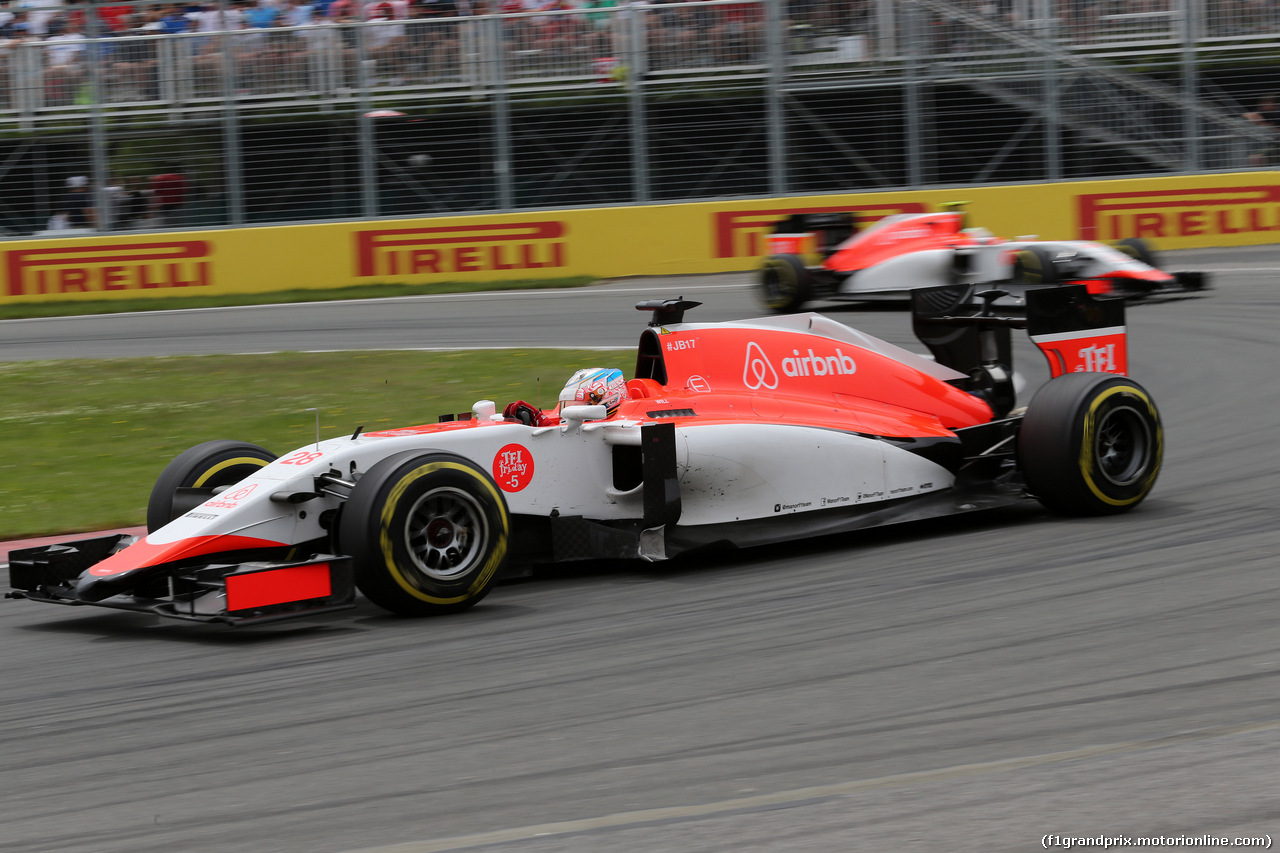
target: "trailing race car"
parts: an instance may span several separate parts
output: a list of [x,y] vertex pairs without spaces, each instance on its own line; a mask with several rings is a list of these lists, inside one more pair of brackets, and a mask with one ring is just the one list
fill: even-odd
[[1042,241],[1030,236],[1004,241],[983,228],[967,228],[961,203],[951,203],[941,212],[888,215],[856,234],[854,214],[797,214],[779,222],[768,239],[768,255],[760,272],[760,293],[767,308],[779,313],[796,312],[813,299],[852,299],[905,298],[910,289],[956,283],[1000,282],[1002,287],[1072,283],[1084,284],[1091,294],[1105,298],[1141,298],[1199,291],[1207,285],[1203,272],[1166,272],[1158,268],[1155,253],[1145,241],[1131,238],[1119,241],[1116,247],[1092,241]]
[[[437,423],[320,440],[279,457],[258,445],[218,439],[179,454],[161,473],[150,496],[146,537],[108,536],[10,554],[11,597],[50,603],[111,607],[182,619],[240,624],[308,615],[352,605],[357,587],[373,602],[397,614],[420,615],[462,610],[484,598],[500,575],[540,563],[603,558],[661,560],[702,547],[756,545],[1006,505],[1033,497],[1064,513],[1099,514],[1129,511],[1149,493],[1161,467],[1161,419],[1149,394],[1126,376],[1124,304],[1095,301],[1082,286],[1030,291],[1024,310],[1000,310],[1008,294],[961,285],[915,292],[914,329],[935,357],[917,355],[813,313],[706,325],[684,322],[684,312],[699,303],[673,300],[639,304],[654,315],[640,337],[633,379],[606,368],[575,373],[554,409],[480,401],[465,416],[445,415]],[[1009,329],[1024,327],[1046,354],[1053,376],[1024,410],[1014,411]]]

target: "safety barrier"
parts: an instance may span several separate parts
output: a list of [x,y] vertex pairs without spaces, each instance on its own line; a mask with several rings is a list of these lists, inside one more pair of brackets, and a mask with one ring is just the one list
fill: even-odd
[[863,222],[894,213],[931,210],[948,201],[967,200],[971,222],[1006,238],[1033,234],[1052,239],[1148,238],[1160,249],[1260,244],[1280,240],[1280,173],[1267,172],[885,193],[851,194],[490,215],[300,225],[106,237],[99,235],[1,243],[4,302],[274,291],[289,288],[331,288],[373,283],[430,283],[436,281],[486,281],[591,275],[603,277],[745,271],[757,266],[770,225],[794,212],[855,211]]

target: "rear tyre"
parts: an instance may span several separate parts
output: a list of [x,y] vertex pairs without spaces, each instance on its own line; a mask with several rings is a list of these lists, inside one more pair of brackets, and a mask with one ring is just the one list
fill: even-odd
[[469,460],[453,454],[410,452],[383,459],[360,478],[343,508],[338,531],[339,549],[353,559],[357,587],[370,601],[398,615],[417,616],[459,611],[473,606],[489,592],[508,555],[510,523],[504,499],[488,474]]
[[766,258],[760,272],[760,292],[762,300],[767,308],[776,313],[792,313],[800,311],[804,304],[812,298],[815,284],[814,276],[800,257],[793,255],[776,255]]
[[155,483],[147,506],[147,531],[153,532],[208,500],[220,491],[248,477],[277,458],[271,451],[254,444],[229,440],[214,440],[197,445],[181,453],[166,466]]
[[1159,268],[1157,255],[1149,243],[1141,239],[1135,238],[1126,238],[1116,242],[1116,248],[1123,253],[1151,267]]
[[1011,279],[1015,283],[1030,285],[1047,285],[1059,283],[1060,278],[1053,262],[1053,255],[1044,248],[1032,246],[1018,251],[1015,257]]
[[1034,395],[1020,429],[1017,455],[1029,490],[1045,507],[1070,515],[1102,515],[1128,511],[1142,501],[1154,485],[1162,464],[1163,436],[1158,410],[1147,391],[1127,377],[1096,373],[1062,375],[1049,381]]

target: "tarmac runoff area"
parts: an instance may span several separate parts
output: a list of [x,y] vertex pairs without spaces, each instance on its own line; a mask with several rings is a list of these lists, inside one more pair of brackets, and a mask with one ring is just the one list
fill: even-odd
[[[1011,853],[1161,838],[1158,846],[1205,850],[1269,847],[1280,823],[1275,787],[1280,680],[1275,483],[1274,351],[1280,308],[1279,247],[1189,257],[1180,268],[1222,268],[1205,298],[1135,306],[1129,314],[1132,373],[1160,402],[1167,439],[1164,470],[1149,500],[1126,517],[1062,518],[1033,509],[738,552],[668,564],[567,568],[501,587],[468,613],[428,620],[394,619],[367,602],[320,620],[244,630],[177,624],[144,615],[0,600],[0,634],[6,646],[5,701],[0,706],[1,848],[66,853],[215,853],[232,849],[296,853],[481,851],[521,853],[827,853],[834,850]],[[457,304],[447,319],[469,346],[495,342],[501,324],[565,344],[614,316],[632,338],[641,318],[629,293]],[[909,345],[909,325],[898,310],[839,305],[814,307],[868,333]],[[242,347],[234,328],[262,326],[261,343],[282,346],[274,315],[231,311],[204,314],[204,341]],[[681,284],[708,320],[753,316],[750,291]],[[297,346],[322,346],[356,324],[347,305],[296,337]],[[1044,370],[1025,336],[1014,343],[1022,370]],[[19,355],[8,332],[60,324],[6,322],[0,353]],[[370,334],[408,312],[400,304],[364,321]],[[115,333],[95,324],[77,346],[105,348]],[[619,337],[601,326],[601,346]]]

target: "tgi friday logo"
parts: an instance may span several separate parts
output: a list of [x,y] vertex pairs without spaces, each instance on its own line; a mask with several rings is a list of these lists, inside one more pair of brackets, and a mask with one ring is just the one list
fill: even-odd
[[1110,344],[1093,345],[1079,349],[1078,353],[1081,363],[1075,367],[1075,372],[1118,372],[1115,349],[1115,343]]
[[[834,355],[818,355],[810,347],[803,356],[798,349],[793,349],[792,355],[781,360],[782,374],[789,377],[802,377],[836,375],[853,375],[856,371],[855,360],[837,348]],[[747,347],[744,362],[743,385],[750,390],[775,389],[779,386],[779,376],[762,347],[754,341],[749,341]]]

